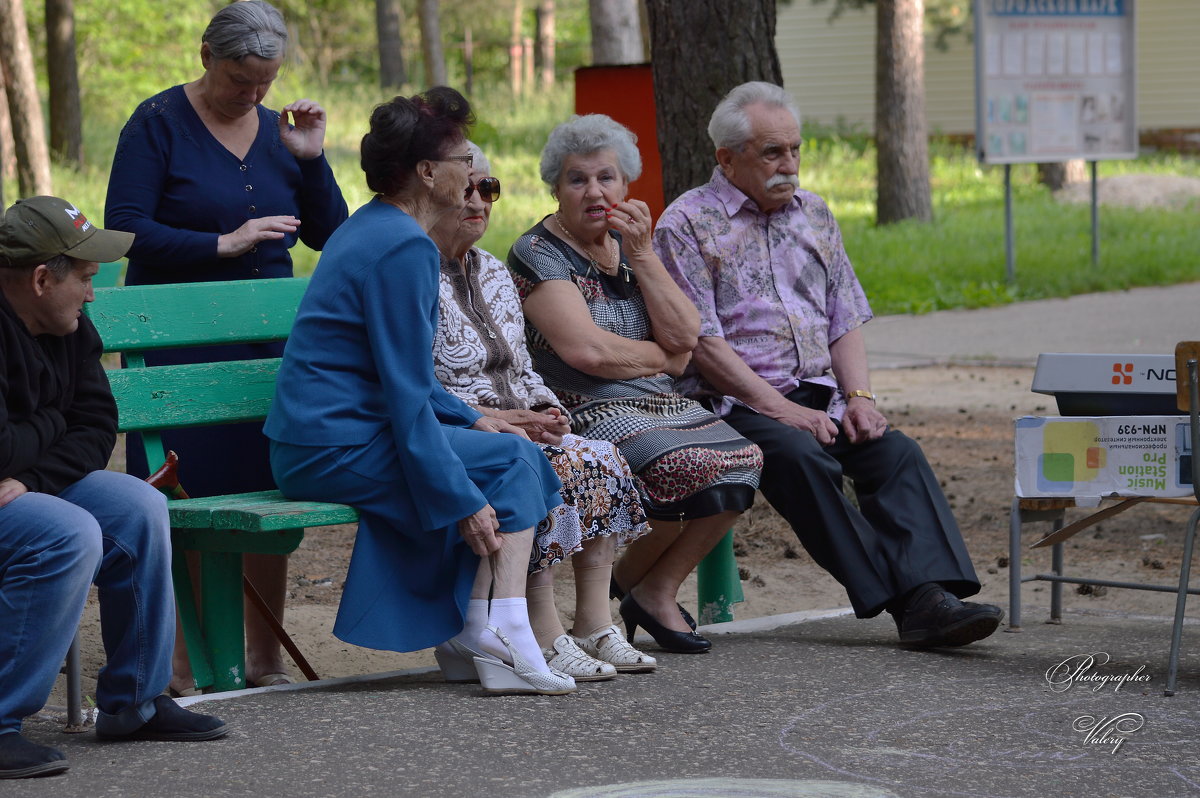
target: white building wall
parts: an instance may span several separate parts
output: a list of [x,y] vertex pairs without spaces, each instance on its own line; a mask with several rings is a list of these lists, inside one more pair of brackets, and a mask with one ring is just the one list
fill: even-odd
[[[834,23],[828,21],[835,0],[815,4],[810,0],[795,0],[788,6],[778,7],[776,40],[785,86],[796,98],[804,121],[830,126],[844,124],[865,132],[874,131],[874,8],[845,11]],[[1136,0],[1139,129],[1200,128],[1200,0]],[[928,36],[926,52],[927,116],[931,133],[974,133],[974,49],[964,37],[953,37],[947,52],[937,50]]]

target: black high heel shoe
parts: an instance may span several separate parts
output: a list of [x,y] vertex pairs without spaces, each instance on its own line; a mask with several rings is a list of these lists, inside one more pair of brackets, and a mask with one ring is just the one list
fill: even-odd
[[[610,576],[609,594],[611,599],[615,599],[621,602],[625,597],[626,593],[620,587],[616,581],[614,576]],[[682,605],[677,603],[677,607],[684,622],[695,632],[697,624],[693,616]]]
[[619,612],[625,623],[627,639],[632,640],[639,625],[652,636],[659,647],[669,652],[693,654],[708,652],[712,645],[710,641],[695,631],[687,632],[676,631],[665,627],[637,603],[631,594],[627,594],[620,604]]

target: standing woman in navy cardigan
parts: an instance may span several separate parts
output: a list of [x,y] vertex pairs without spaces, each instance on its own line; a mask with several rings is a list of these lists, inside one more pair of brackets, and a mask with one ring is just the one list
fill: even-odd
[[[171,88],[141,103],[123,129],[114,157],[106,203],[105,226],[135,233],[125,281],[129,285],[292,277],[290,249],[298,239],[317,251],[347,216],[347,207],[323,151],[327,114],[311,100],[297,100],[277,112],[260,106],[283,61],[288,36],[282,15],[265,1],[252,0],[230,4],[214,15],[203,36],[200,54],[205,73],[191,83]],[[244,424],[164,434],[165,444],[180,454],[181,482],[191,496],[200,496],[273,489],[267,443],[258,424]],[[247,610],[247,682],[255,686],[288,682],[278,642],[256,611]],[[246,555],[246,573],[278,617],[282,620],[287,576],[286,555]],[[275,357],[282,355],[282,343],[173,350],[146,359],[150,365]],[[193,687],[185,650],[177,640],[172,690],[186,694]],[[140,441],[130,435],[127,470],[144,476],[148,469]]]

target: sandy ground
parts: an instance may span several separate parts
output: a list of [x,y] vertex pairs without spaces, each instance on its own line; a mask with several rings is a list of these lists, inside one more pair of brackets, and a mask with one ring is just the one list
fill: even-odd
[[[953,506],[983,585],[981,599],[1008,607],[1008,520],[1013,488],[1012,419],[1024,414],[1055,414],[1050,398],[1029,392],[1033,369],[990,367],[934,367],[875,371],[872,377],[881,407],[893,424],[921,442]],[[286,626],[319,675],[325,678],[433,664],[431,651],[402,654],[361,649],[336,640],[331,631],[354,538],[354,527],[314,529],[292,556]],[[738,619],[791,612],[845,607],[849,604],[841,587],[809,559],[786,524],[761,498],[736,526],[736,546],[746,600],[734,610]],[[1166,585],[1177,579],[1187,508],[1145,505],[1084,531],[1066,546],[1067,571],[1127,581],[1151,581]],[[1068,585],[1064,604],[1069,611],[1108,612],[1168,616],[1174,611],[1173,594],[1101,588],[1084,595]],[[103,658],[94,595],[82,623],[85,692],[90,693]],[[1024,585],[1025,625],[1046,621],[1050,590],[1047,582]],[[1028,545],[1049,530],[1044,523],[1027,527],[1022,558],[1026,574],[1049,571],[1049,549],[1029,550]],[[569,628],[573,595],[570,567],[558,569],[559,607]],[[683,604],[695,606],[694,575],[680,593]],[[65,704],[61,678],[50,704]],[[1189,617],[1200,618],[1200,601],[1193,600]],[[1068,520],[1084,513],[1073,509]]]

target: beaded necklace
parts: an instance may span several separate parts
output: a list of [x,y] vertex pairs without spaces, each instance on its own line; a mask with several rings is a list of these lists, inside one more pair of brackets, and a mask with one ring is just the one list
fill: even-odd
[[574,237],[563,222],[559,211],[555,211],[554,217],[559,227],[568,240],[589,260],[589,268],[611,276],[616,276],[619,271],[623,271],[623,276],[626,283],[630,281],[631,268],[626,264],[621,262],[619,248],[616,241],[610,236],[606,235],[605,248],[605,258],[610,262],[606,265],[601,265],[591,253],[591,249],[583,244]]

